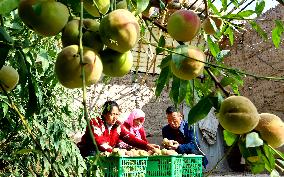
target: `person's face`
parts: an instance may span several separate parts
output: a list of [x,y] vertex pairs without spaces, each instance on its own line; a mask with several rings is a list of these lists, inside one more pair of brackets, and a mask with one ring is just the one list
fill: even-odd
[[133,127],[138,127],[143,124],[144,118],[142,117],[138,118],[137,118],[133,120]]
[[167,116],[168,124],[169,124],[171,128],[176,129],[177,129],[181,126],[180,125],[182,118],[181,114],[177,112],[172,112],[174,113],[167,114]]
[[119,107],[114,106],[111,111],[112,112],[110,112],[105,115],[104,115],[106,123],[109,125],[114,125],[116,122],[120,113],[119,109],[117,108]]

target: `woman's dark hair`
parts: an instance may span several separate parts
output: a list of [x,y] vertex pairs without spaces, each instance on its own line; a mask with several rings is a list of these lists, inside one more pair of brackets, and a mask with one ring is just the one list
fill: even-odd
[[177,109],[173,106],[169,106],[166,110],[166,114],[170,114],[174,112],[177,112]]
[[102,115],[106,115],[106,114],[111,112],[112,111],[113,107],[117,107],[119,110],[119,108],[118,104],[114,101],[106,101],[103,106],[102,109]]

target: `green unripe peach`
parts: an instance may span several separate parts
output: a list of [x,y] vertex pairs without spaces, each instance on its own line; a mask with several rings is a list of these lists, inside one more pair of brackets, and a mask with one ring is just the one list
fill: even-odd
[[19,75],[18,73],[13,67],[9,66],[3,66],[0,70],[0,83],[2,86],[1,88],[0,86],[0,91],[3,91],[2,88],[3,87],[5,91],[9,91],[15,88],[15,87],[18,83],[19,79]]
[[115,51],[111,49],[106,49],[100,53],[101,58],[103,65],[103,73],[109,76],[114,77],[121,77],[128,73],[129,73],[133,64],[133,57],[131,51],[128,51],[124,53],[120,53]]
[[67,7],[63,4],[59,2],[52,0],[41,1],[37,0],[21,0],[19,4],[18,10],[19,16],[26,25],[37,33],[44,36],[53,36],[59,33],[64,27],[68,21],[69,16],[69,12]]
[[223,101],[221,105],[219,113],[217,116],[220,123],[223,128],[235,134],[244,134],[249,132],[253,130],[257,125],[259,121],[260,117],[254,104],[247,98],[243,96],[230,96]]
[[[79,88],[83,86],[82,83],[81,65],[80,62],[79,49],[78,45],[71,45],[66,47],[58,54],[57,59],[55,65],[55,72],[57,77],[59,81],[64,87],[71,88]],[[85,72],[85,81],[87,86],[94,84],[99,81],[100,78],[102,73],[103,68],[102,63],[100,59],[92,49],[87,47],[84,47],[83,56],[83,60]]]
[[[97,52],[101,51],[103,48],[103,43],[101,40],[99,32],[99,22],[93,19],[83,19],[83,46],[86,46],[91,48]],[[70,45],[79,45],[79,23],[80,23],[79,19],[75,19],[70,21],[69,21],[64,28],[62,32],[61,40],[62,40],[63,47],[66,47]]]
[[94,0],[84,0],[83,5],[85,10],[91,15],[95,17],[100,17],[101,15],[99,14],[101,14],[105,15],[108,11],[110,6],[110,0],[96,0],[96,6],[93,1]]
[[[206,58],[205,54],[199,48],[194,46],[189,45],[191,46],[181,45],[183,46],[179,46],[176,48],[176,52],[177,52],[183,55],[184,56],[181,56],[177,54],[173,54],[173,55],[170,66],[172,71],[175,76],[181,79],[186,80],[190,80],[195,78],[202,73],[204,67],[204,63]],[[183,57],[186,56],[188,57]]]

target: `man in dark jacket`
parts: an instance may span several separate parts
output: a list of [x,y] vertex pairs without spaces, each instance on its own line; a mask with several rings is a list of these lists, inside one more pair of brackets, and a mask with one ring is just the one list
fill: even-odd
[[207,159],[201,151],[199,147],[198,148],[199,144],[197,136],[195,135],[194,128],[193,126],[188,126],[188,123],[182,119],[182,117],[181,113],[177,111],[175,107],[171,106],[169,106],[166,110],[167,119],[168,121],[168,125],[164,126],[162,129],[162,134],[163,138],[166,138],[170,140],[173,140],[178,143],[175,143],[169,147],[167,148],[173,149],[180,154],[193,154],[202,155],[204,156],[203,161],[203,165],[205,168],[208,163]]

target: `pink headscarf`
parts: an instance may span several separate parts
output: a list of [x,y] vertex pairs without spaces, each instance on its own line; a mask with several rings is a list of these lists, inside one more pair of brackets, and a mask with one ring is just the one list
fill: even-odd
[[142,116],[143,120],[143,124],[145,120],[145,113],[140,109],[134,109],[130,114],[125,122],[126,122],[130,125],[131,129],[135,130],[139,130],[142,126],[142,124],[138,127],[133,127],[133,120],[139,118],[141,118]]

